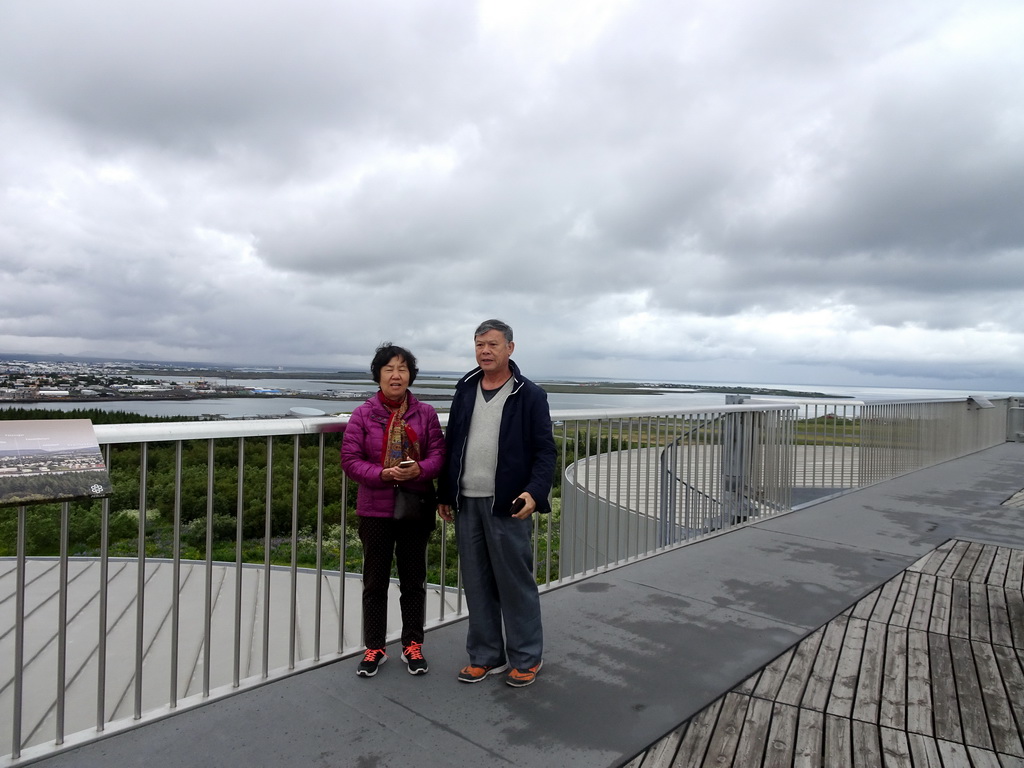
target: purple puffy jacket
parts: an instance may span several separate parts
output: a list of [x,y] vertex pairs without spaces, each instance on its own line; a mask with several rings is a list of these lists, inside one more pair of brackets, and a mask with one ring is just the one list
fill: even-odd
[[[390,414],[375,395],[354,410],[345,430],[340,451],[342,469],[359,485],[356,508],[358,515],[370,517],[392,517],[395,500],[395,484],[382,482],[380,478],[384,433]],[[437,414],[433,407],[419,401],[409,392],[409,406],[403,418],[419,438],[421,456],[419,463],[422,474],[414,481],[405,484],[413,490],[424,490],[432,480],[440,474],[444,463],[445,443]]]

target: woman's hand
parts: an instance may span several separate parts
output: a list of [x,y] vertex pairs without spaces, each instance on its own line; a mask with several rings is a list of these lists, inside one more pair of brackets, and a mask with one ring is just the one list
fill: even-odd
[[381,474],[381,480],[386,483],[397,483],[417,479],[421,473],[420,465],[414,461],[410,466],[406,467],[397,466],[385,468]]

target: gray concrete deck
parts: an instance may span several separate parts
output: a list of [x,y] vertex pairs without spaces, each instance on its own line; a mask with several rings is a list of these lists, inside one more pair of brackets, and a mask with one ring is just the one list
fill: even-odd
[[552,591],[543,597],[547,649],[544,670],[535,686],[517,691],[494,679],[472,686],[457,683],[455,673],[464,662],[464,622],[430,631],[425,647],[432,669],[426,677],[411,677],[394,657],[373,680],[355,678],[356,658],[338,662],[53,756],[39,763],[50,766],[324,766],[621,766],[885,582],[951,538],[1024,547],[1024,509],[1004,503],[1024,487],[1024,444],[1007,444],[719,535]]

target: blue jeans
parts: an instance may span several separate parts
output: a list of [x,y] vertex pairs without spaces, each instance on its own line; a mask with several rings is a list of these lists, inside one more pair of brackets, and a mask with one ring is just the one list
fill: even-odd
[[473,498],[460,496],[455,520],[463,583],[469,611],[467,650],[471,664],[481,666],[499,666],[508,661],[515,669],[527,669],[542,661],[543,637],[538,588],[533,574],[532,521],[492,516],[493,498]]

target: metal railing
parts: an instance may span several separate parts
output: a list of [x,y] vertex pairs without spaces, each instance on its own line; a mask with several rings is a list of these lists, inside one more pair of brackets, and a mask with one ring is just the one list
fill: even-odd
[[[14,557],[0,558],[0,728],[0,752],[9,764],[17,764],[361,651],[359,611],[360,551],[353,524],[354,487],[337,466],[343,418],[310,418],[95,426],[115,490],[108,499],[0,510],[0,534],[15,542]],[[542,590],[753,520],[787,511],[797,503],[862,486],[988,447],[1007,439],[1007,402],[998,401],[983,409],[962,401],[872,404],[837,401],[752,403],[665,413],[647,411],[553,412],[558,468],[551,515],[534,516],[535,567]],[[440,525],[430,542],[428,626],[464,616],[452,526]]]

